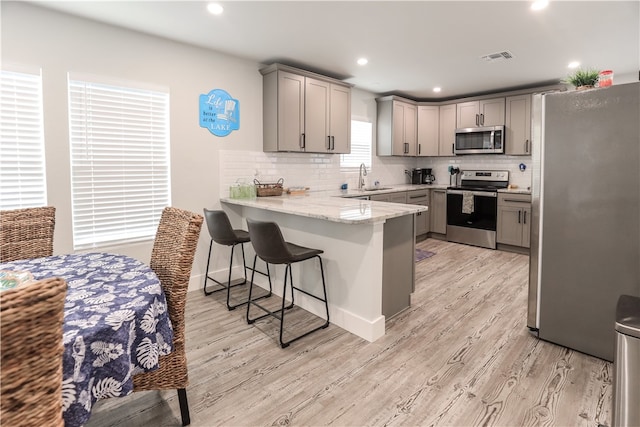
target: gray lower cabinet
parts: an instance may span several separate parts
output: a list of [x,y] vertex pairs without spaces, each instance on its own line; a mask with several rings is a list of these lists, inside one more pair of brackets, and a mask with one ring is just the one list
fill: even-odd
[[430,230],[431,232],[445,235],[447,226],[446,216],[447,204],[446,189],[431,189],[430,214]]
[[497,231],[497,243],[528,248],[530,247],[530,229],[531,207],[531,196],[527,194],[498,194]]
[[[429,207],[429,192],[428,188],[423,190],[414,190],[406,192],[406,203],[425,206]],[[420,212],[415,215],[415,235],[418,236],[428,233],[430,230],[430,214],[428,210],[427,212]]]
[[370,200],[375,201],[389,202],[396,203],[400,203],[407,204],[407,192],[403,191],[402,192],[398,192],[378,194],[370,196]]

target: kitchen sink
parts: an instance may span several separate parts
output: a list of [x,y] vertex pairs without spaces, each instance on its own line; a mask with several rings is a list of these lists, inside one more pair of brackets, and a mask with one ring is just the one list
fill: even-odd
[[374,191],[387,190],[392,188],[390,187],[375,187],[371,188],[365,188],[362,190],[367,191]]

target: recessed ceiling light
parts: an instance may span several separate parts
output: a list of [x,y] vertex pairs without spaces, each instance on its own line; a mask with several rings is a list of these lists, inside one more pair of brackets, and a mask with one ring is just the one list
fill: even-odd
[[533,10],[541,10],[547,7],[549,3],[549,1],[547,0],[536,0],[532,3],[531,8]]
[[439,87],[435,87],[434,86],[433,91],[437,93],[440,92],[441,92],[441,88]]
[[574,69],[580,66],[580,63],[577,61],[573,61],[568,64],[568,68],[573,69]]
[[362,66],[367,64],[368,63],[368,59],[364,58],[360,58],[357,60],[357,64]]
[[207,9],[211,14],[215,15],[219,15],[222,14],[224,9],[223,8],[220,4],[214,3],[210,3],[207,5]]

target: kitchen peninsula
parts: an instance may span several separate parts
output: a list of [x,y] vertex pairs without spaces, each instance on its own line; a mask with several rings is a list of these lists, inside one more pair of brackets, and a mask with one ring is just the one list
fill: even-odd
[[[409,307],[414,286],[415,266],[414,214],[428,210],[426,206],[390,203],[322,195],[307,194],[300,196],[259,197],[252,199],[240,199],[222,198],[221,202],[234,227],[246,227],[245,218],[277,222],[286,240],[300,245],[322,249],[329,303],[330,322],[369,341],[374,341],[385,334],[385,319]],[[318,263],[300,263],[293,268],[294,280],[304,288],[317,293],[321,286]],[[296,304],[318,316],[323,312],[322,307],[313,299],[297,292]],[[281,296],[284,267],[270,266],[275,293]],[[265,287],[267,282],[265,278],[255,283]]]

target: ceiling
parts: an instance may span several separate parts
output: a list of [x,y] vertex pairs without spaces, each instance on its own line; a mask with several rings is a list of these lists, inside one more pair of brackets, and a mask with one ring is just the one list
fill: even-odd
[[[528,1],[220,1],[225,13],[218,16],[208,14],[205,1],[47,1],[33,1],[42,6],[154,35],[249,59],[264,64],[280,62],[343,79],[360,88],[379,94],[394,93],[418,100],[439,100],[555,83],[566,77],[570,70],[566,67],[570,61],[580,61],[584,68],[612,69],[615,75],[637,73],[640,69],[640,1],[551,1],[546,9],[533,12]],[[504,51],[512,53],[513,59],[487,62],[481,56]],[[360,67],[355,61],[362,56],[368,58],[369,64]],[[432,91],[435,85],[443,88],[439,94]]]

